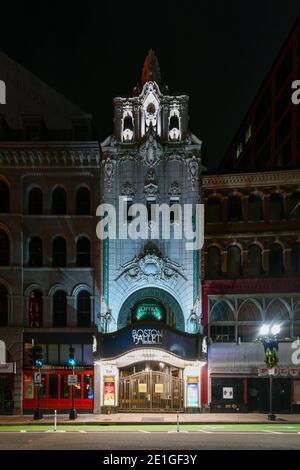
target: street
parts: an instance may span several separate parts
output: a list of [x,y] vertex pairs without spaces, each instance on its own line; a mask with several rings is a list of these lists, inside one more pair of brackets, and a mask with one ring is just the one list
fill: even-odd
[[68,430],[60,429],[56,431],[50,430],[14,430],[8,431],[4,430],[0,432],[0,450],[133,450],[204,450],[300,450],[300,437],[299,426],[267,426],[263,427],[251,426],[240,428],[236,426],[203,426],[183,427],[182,431],[177,432],[176,428],[162,427],[151,427],[141,426],[141,429],[92,430],[88,429]]

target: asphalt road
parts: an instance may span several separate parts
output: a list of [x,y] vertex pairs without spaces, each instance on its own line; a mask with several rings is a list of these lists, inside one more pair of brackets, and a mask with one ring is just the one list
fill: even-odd
[[300,450],[300,434],[286,432],[282,433],[268,432],[233,432],[223,431],[209,432],[205,431],[187,432],[151,432],[139,431],[111,432],[107,431],[101,432],[76,432],[28,432],[24,433],[16,432],[0,432],[0,450],[133,450],[151,450],[155,451],[164,450],[277,450]]

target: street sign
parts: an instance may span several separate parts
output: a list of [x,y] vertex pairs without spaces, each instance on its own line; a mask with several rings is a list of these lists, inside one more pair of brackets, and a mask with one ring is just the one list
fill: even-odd
[[41,372],[35,372],[34,375],[34,384],[36,385],[40,385],[42,382],[42,377]]
[[71,374],[69,375],[68,376],[68,385],[77,385],[77,384],[78,380],[77,382],[78,376],[75,374]]

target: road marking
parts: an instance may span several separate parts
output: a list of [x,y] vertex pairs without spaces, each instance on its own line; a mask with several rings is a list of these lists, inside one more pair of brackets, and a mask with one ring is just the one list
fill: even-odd
[[79,433],[86,433],[88,431],[83,430],[79,430]]
[[212,431],[208,431],[200,429],[201,430],[197,430],[197,432],[201,432],[207,434],[212,434],[213,432]]
[[189,433],[189,431],[183,430],[178,430],[180,431],[174,430],[170,430],[172,431],[168,431],[168,433]]
[[[47,430],[43,432],[50,433],[65,433],[68,431],[62,430]],[[39,431],[32,431],[35,432],[39,432]],[[43,431],[40,431],[40,433],[41,432]]]
[[281,435],[285,433],[284,432],[280,432],[268,430],[263,430],[263,432],[273,434],[277,434]]
[[148,434],[149,433],[151,432],[149,431],[143,430],[139,430],[139,432]]
[[28,431],[24,430],[20,430],[20,433],[26,433]]

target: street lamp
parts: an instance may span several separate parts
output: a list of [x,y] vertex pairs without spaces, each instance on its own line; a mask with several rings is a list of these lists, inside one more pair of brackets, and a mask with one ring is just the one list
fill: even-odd
[[278,355],[278,336],[280,332],[280,324],[272,324],[270,325],[266,324],[261,326],[260,332],[259,339],[262,343],[264,347],[265,353],[265,363],[269,370],[270,385],[269,406],[269,410],[268,419],[275,422],[276,416],[273,412],[273,381],[274,369],[278,363],[279,360]]
[[[71,368],[72,366],[72,375],[74,379],[76,362],[75,355],[75,350],[71,345],[69,348],[69,356],[68,363]],[[74,387],[75,389],[75,383],[73,383],[71,384],[72,390],[72,407],[69,414],[69,419],[71,420],[75,420],[77,417],[77,412],[75,408],[75,392]]]

